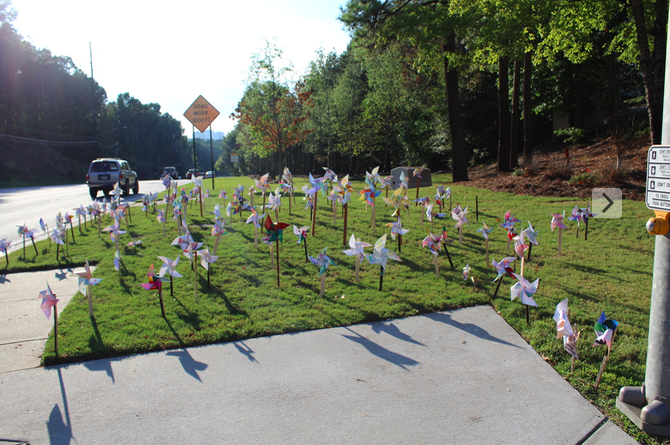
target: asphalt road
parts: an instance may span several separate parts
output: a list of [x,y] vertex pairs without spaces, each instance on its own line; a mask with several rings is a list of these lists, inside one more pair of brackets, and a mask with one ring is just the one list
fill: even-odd
[[[7,239],[12,241],[10,252],[22,248],[22,237],[17,234],[17,226],[24,223],[31,229],[39,230],[36,241],[47,238],[40,228],[39,221],[41,217],[50,227],[54,224],[56,215],[60,212],[69,212],[73,214],[73,209],[83,204],[87,206],[91,201],[87,184],[80,184],[76,185],[44,186],[0,189],[0,239]],[[124,197],[131,202],[141,200],[145,193],[153,193],[166,190],[160,180],[144,180],[140,182],[140,193]],[[99,194],[97,199],[101,200],[103,195]]]

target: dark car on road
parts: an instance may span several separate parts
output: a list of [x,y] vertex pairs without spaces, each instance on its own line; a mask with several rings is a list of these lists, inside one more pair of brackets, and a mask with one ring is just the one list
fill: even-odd
[[160,176],[162,177],[168,174],[174,179],[179,179],[179,176],[177,171],[175,167],[167,166],[169,167],[165,167],[162,175]]
[[189,179],[190,179],[195,176],[196,177],[197,177],[201,174],[195,169],[189,169],[186,174],[186,178]]

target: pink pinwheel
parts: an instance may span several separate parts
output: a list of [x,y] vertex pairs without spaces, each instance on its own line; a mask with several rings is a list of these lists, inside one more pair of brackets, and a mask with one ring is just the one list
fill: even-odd
[[326,167],[322,167],[325,171],[325,173],[323,177],[325,181],[328,181],[337,182],[337,176],[334,171]]
[[[210,283],[211,269],[210,265],[214,263],[219,257],[211,254],[207,246],[205,248],[196,252],[200,255],[201,260],[201,264],[204,269],[207,270],[207,285],[209,289]],[[196,280],[197,283],[197,277]]]
[[35,251],[37,257],[38,253],[34,240],[34,236],[38,230],[30,230],[27,226],[23,225],[17,225],[18,229],[17,231],[19,235],[21,235],[23,239],[23,253],[24,259],[26,258],[25,247],[26,237],[30,238]]
[[402,242],[402,236],[408,233],[410,229],[403,229],[401,222],[400,216],[398,216],[397,222],[387,223],[387,226],[391,227],[391,235],[393,240],[395,240],[397,234],[398,238],[398,250],[401,254]]
[[539,245],[536,238],[538,234],[538,232],[534,230],[530,222],[531,221],[528,221],[529,227],[523,230],[522,232],[522,236],[525,236],[530,242],[528,252],[528,256],[527,261],[530,261],[530,259],[532,251],[532,246],[535,245]]
[[93,311],[92,298],[91,287],[99,284],[103,280],[98,278],[92,278],[92,274],[88,260],[86,260],[85,271],[76,273],[74,275],[78,276],[78,291],[82,293],[82,295],[86,296],[87,298],[89,309],[89,316],[93,318]]
[[223,199],[225,201],[227,199],[228,199],[226,190],[221,190],[218,197],[220,198],[218,199]]
[[158,256],[164,263],[159,271],[159,277],[163,277],[167,273],[170,277],[170,288],[171,296],[174,296],[173,289],[173,278],[182,277],[182,275],[178,273],[176,269],[179,263],[180,256],[178,255],[175,260],[162,256]]
[[45,316],[50,319],[52,308],[53,306],[54,316],[54,339],[55,353],[58,357],[58,338],[57,321],[58,317],[57,304],[59,301],[53,293],[48,283],[47,284],[47,290],[39,292],[39,296],[42,297],[41,305],[41,309]]
[[514,249],[517,254],[522,261],[523,263],[524,254],[527,249],[528,249],[528,245],[524,243],[524,238],[523,234],[522,234],[515,237],[514,238],[515,246],[514,244]]
[[349,256],[356,256],[355,271],[356,282],[359,282],[359,276],[360,262],[364,259],[365,255],[364,250],[365,247],[372,247],[372,245],[366,242],[362,242],[356,239],[353,232],[349,241],[349,246],[351,248],[342,252]]
[[511,301],[519,297],[522,303],[527,306],[538,306],[534,299],[531,297],[536,293],[538,286],[539,282],[539,278],[535,280],[532,284],[526,280],[523,276],[513,273],[514,277],[519,281],[511,287]]
[[458,204],[451,212],[452,219],[458,223],[453,227],[459,229],[459,243],[462,244],[462,231],[464,223],[469,225],[469,222],[466,216],[468,212],[468,206],[464,210]]
[[442,244],[443,240],[442,236],[437,236],[430,232],[422,241],[422,247],[428,247],[429,250],[433,255],[436,276],[439,277],[439,265],[438,256],[441,249],[442,251]]
[[550,225],[552,232],[553,232],[555,228],[559,228],[558,243],[558,254],[561,255],[562,234],[562,230],[568,228],[564,225],[563,221],[565,214],[565,210],[562,215],[558,214],[552,214],[552,219]]
[[164,212],[162,209],[158,209],[157,214],[157,220],[160,224],[161,222],[163,227],[164,237],[166,234],[166,220]]
[[148,270],[147,275],[149,279],[149,283],[144,283],[140,284],[144,289],[149,290],[158,290],[161,309],[162,315],[164,318],[166,317],[165,312],[163,299],[162,294],[162,282],[161,278],[156,277],[154,265],[152,264]]
[[576,347],[576,342],[579,338],[581,331],[575,333],[570,323],[568,316],[568,299],[566,298],[557,305],[553,318],[557,324],[557,339],[563,338],[564,348],[573,358],[573,364],[575,359],[579,359]]

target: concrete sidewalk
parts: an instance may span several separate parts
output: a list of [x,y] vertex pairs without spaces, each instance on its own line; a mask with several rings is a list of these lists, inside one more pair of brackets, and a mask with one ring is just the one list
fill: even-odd
[[446,444],[631,444],[636,442],[606,418],[559,375],[489,306],[481,306],[384,322],[329,329],[81,363],[73,365],[0,373],[0,439],[42,443],[147,443],[209,443]]

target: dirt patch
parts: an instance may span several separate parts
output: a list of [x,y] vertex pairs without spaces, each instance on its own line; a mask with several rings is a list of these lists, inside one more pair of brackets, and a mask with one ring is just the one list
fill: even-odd
[[[502,173],[497,171],[495,164],[469,169],[470,181],[461,184],[498,191],[503,191],[521,195],[588,198],[594,187],[612,187],[621,188],[625,199],[641,201],[645,198],[647,152],[649,148],[648,137],[641,137],[628,142],[615,141],[611,139],[600,140],[588,146],[568,147],[569,165],[567,161],[565,146],[557,143],[550,143],[537,148],[534,153],[532,166],[521,165],[516,173]],[[622,169],[616,170],[617,151],[622,146],[624,150]]]

